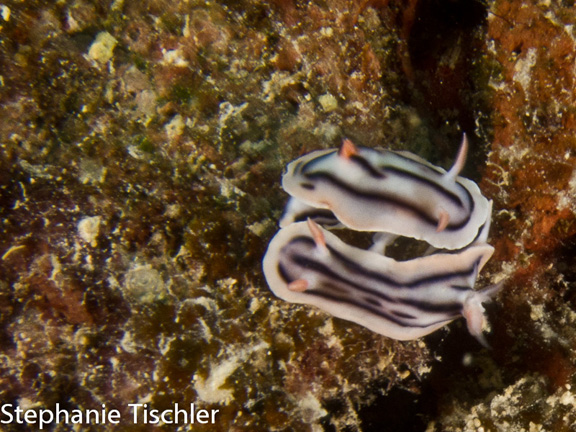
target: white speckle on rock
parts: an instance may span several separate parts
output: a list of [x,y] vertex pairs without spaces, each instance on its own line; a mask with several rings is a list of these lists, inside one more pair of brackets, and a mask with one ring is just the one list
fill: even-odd
[[571,405],[572,406],[576,408],[576,399],[574,394],[568,390],[569,391],[564,392],[560,398],[559,400],[560,404],[567,406]]
[[96,237],[98,236],[100,224],[102,219],[101,216],[96,216],[92,217],[85,217],[78,223],[77,228],[79,236],[87,243],[89,243],[92,247],[96,247]]
[[514,67],[514,71],[515,71],[513,79],[520,84],[525,92],[527,92],[531,79],[531,72],[536,63],[537,56],[537,52],[535,48],[530,48],[527,52],[526,56],[519,59],[516,63]]
[[264,233],[268,223],[259,221],[255,222],[247,227],[249,231],[253,234],[257,236],[261,236]]
[[314,134],[318,136],[324,137],[326,141],[334,141],[337,137],[342,135],[342,132],[340,126],[334,124],[329,122],[323,122],[318,125],[314,130]]
[[529,424],[529,432],[540,432],[544,430],[542,426],[543,425],[537,424],[531,421]]
[[156,106],[157,96],[155,92],[151,90],[143,90],[136,96],[135,101],[136,103],[135,112],[138,117],[142,117],[147,119],[147,121],[153,117],[156,112]]
[[108,32],[101,32],[97,35],[95,40],[90,47],[87,55],[88,59],[96,62],[101,64],[105,64],[112,58],[114,49],[117,44],[117,40]]
[[302,398],[298,400],[298,406],[300,414],[300,418],[305,422],[310,424],[327,415],[326,410],[322,406],[319,400],[313,395],[313,394],[309,393]]
[[331,27],[322,27],[320,30],[320,34],[325,37],[331,38],[333,35],[333,28]]
[[120,342],[120,347],[125,351],[132,354],[136,353],[138,347],[134,340],[133,334],[131,332],[127,331],[126,331],[123,336]]
[[169,336],[161,335],[160,340],[158,343],[158,349],[162,356],[166,356],[169,351],[170,351],[171,347],[173,341],[177,340],[177,336]]
[[4,21],[8,22],[10,18],[11,12],[11,11],[8,6],[2,5],[0,5],[0,15]]
[[166,288],[159,272],[147,265],[145,266],[139,266],[129,271],[126,275],[125,279],[124,290],[128,298],[131,300],[143,303],[152,303],[156,301],[164,299],[166,295]]
[[232,198],[236,196],[244,196],[245,192],[233,184],[232,181],[226,178],[218,178],[216,179],[220,186],[220,193],[223,197],[228,199]]
[[243,111],[248,107],[248,103],[246,102],[236,106],[233,105],[228,101],[220,103],[219,108],[218,129],[218,133],[220,141],[223,141],[223,135],[224,131],[227,126],[227,122],[237,116],[240,116]]
[[92,183],[93,184],[98,184],[104,181],[107,169],[94,160],[88,159],[83,159],[80,161],[79,172],[79,177],[80,181],[84,184]]
[[568,187],[564,190],[559,192],[558,197],[558,205],[559,209],[563,209],[570,208],[574,214],[576,211],[576,170],[574,170],[570,179],[568,183]]
[[544,317],[544,306],[542,305],[531,305],[531,307],[530,316],[533,321],[538,321],[543,319]]
[[322,107],[325,112],[329,112],[333,111],[338,108],[338,102],[336,98],[331,94],[327,93],[328,94],[321,95],[318,99],[318,100]]
[[198,395],[199,399],[207,403],[223,404],[227,404],[232,400],[233,392],[231,389],[223,388],[227,380],[241,364],[247,360],[252,353],[262,350],[266,350],[269,345],[263,341],[253,346],[245,347],[232,347],[228,350],[231,354],[227,358],[212,366],[206,379],[195,375],[193,386]]
[[169,140],[173,140],[178,137],[182,135],[185,125],[183,118],[180,114],[173,116],[172,120],[165,126],[166,134]]
[[160,63],[164,65],[170,65],[180,67],[188,67],[189,65],[188,61],[183,58],[182,50],[180,48],[173,50],[163,50],[163,57]]
[[240,363],[239,359],[236,357],[232,357],[221,362],[211,368],[209,375],[206,379],[198,377],[195,378],[194,387],[200,399],[205,402],[210,403],[228,404],[232,400],[233,393],[231,389],[223,388],[222,387],[229,376],[239,367]]

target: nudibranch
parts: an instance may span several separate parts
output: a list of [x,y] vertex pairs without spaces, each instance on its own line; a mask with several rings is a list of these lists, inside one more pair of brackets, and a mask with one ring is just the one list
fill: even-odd
[[345,228],[338,220],[330,210],[311,206],[294,197],[290,197],[280,220],[279,225],[282,228],[287,226],[292,223],[305,221],[311,219],[321,225],[328,228]]
[[380,334],[399,340],[409,340],[425,336],[460,316],[465,316],[469,330],[483,345],[487,346],[482,332],[485,322],[483,303],[488,302],[501,287],[496,285],[477,291],[473,289],[478,273],[493,253],[493,247],[485,243],[474,244],[457,251],[440,252],[406,261],[397,261],[386,256],[347,245],[336,236],[312,221],[291,223],[280,230],[270,243],[263,261],[264,274],[271,289],[275,295],[289,302],[313,305],[337,317],[352,321]]
[[310,153],[297,159],[289,164],[282,179],[283,188],[300,202],[313,208],[330,210],[342,224],[353,230],[382,232],[424,240],[434,247],[442,249],[457,249],[465,247],[475,240],[490,217],[490,204],[474,182],[458,175],[465,164],[468,145],[464,135],[455,163],[449,171],[433,165],[412,153],[401,151],[379,150],[355,146],[350,140],[345,139],[340,149],[321,150]]

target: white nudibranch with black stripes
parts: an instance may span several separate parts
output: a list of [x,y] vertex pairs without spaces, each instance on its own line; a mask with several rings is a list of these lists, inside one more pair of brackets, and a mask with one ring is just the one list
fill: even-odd
[[[467,141],[464,137],[454,166],[447,172],[410,153],[358,148],[346,139],[340,149],[317,151],[289,163],[282,182],[284,189],[292,195],[280,223],[282,228],[270,242],[263,261],[264,274],[272,292],[286,301],[313,305],[337,317],[352,321],[380,334],[399,340],[409,340],[425,336],[460,316],[466,319],[470,333],[486,346],[483,330],[486,324],[482,303],[489,302],[501,288],[501,283],[479,290],[473,290],[479,272],[495,250],[486,242],[491,219],[492,202],[484,197],[475,183],[458,175],[464,165],[467,151]],[[405,236],[425,241],[435,248],[445,249],[404,261],[397,261],[379,252],[397,236]],[[375,231],[375,246],[367,251],[349,245],[317,224],[330,228],[348,228],[355,231]]]
[[464,247],[473,241],[489,217],[489,202],[481,193],[477,185],[469,179],[458,176],[465,163],[468,145],[464,136],[454,166],[447,172],[410,153],[357,147],[349,140],[345,140],[339,151],[335,149],[315,151],[297,159],[289,164],[282,179],[282,186],[291,195],[303,203],[316,208],[331,210],[339,221],[348,228],[359,231],[380,231],[425,241],[437,248],[454,249]]
[[273,293],[286,301],[313,305],[337,317],[358,323],[377,333],[399,340],[409,340],[425,336],[462,315],[466,318],[470,332],[486,346],[482,330],[485,321],[483,303],[499,290],[499,284],[480,291],[472,290],[478,274],[493,252],[493,247],[487,244],[474,245],[459,251],[434,254],[405,261],[397,261],[388,257],[347,245],[333,234],[323,229],[310,219],[306,222],[294,223],[280,230],[270,243],[263,262],[264,274]]

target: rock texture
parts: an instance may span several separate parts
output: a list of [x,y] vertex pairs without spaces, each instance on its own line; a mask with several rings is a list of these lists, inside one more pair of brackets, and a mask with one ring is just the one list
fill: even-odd
[[[128,403],[146,403],[158,409],[194,402],[204,408],[221,410],[211,431],[295,430],[366,431],[383,430],[570,430],[574,423],[575,320],[576,168],[574,65],[576,52],[573,8],[560,2],[495,0],[489,2],[372,0],[104,1],[75,0],[52,2],[33,1],[0,3],[0,400],[26,408],[98,409],[104,403],[128,416]],[[459,322],[423,340],[406,343],[392,341],[309,308],[285,304],[272,296],[261,275],[260,261],[286,199],[278,183],[284,164],[306,151],[336,146],[344,135],[363,145],[408,149],[440,165],[449,166],[464,130],[474,147],[465,171],[495,203],[491,243],[497,248],[482,284],[506,277],[506,288],[490,311],[492,351],[483,350]],[[115,430],[149,430],[153,427],[125,422]],[[91,425],[82,430],[114,430],[114,425]],[[161,430],[184,430],[184,426],[162,425]],[[71,430],[60,423],[51,430]]]
[[[393,72],[397,37],[392,22],[398,11],[339,1],[324,4],[288,2],[90,2],[82,0],[50,4],[32,1],[2,6],[0,142],[1,146],[1,335],[2,401],[29,408],[98,409],[103,402],[129,418],[128,404],[142,402],[160,410],[191,403],[220,410],[217,423],[209,430],[306,430],[360,428],[358,408],[395,385],[416,390],[432,359],[424,342],[402,343],[390,341],[307,308],[291,307],[274,299],[262,279],[260,262],[268,240],[274,231],[285,197],[279,190],[281,168],[303,150],[334,144],[346,133],[372,144],[383,139],[400,74]],[[146,427],[123,424],[117,430],[139,430]]]

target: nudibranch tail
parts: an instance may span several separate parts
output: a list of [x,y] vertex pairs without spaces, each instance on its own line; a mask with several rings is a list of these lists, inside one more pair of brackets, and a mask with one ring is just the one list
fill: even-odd
[[464,302],[462,313],[467,322],[467,326],[470,333],[486,348],[490,348],[483,333],[483,330],[486,325],[485,310],[482,304],[491,301],[498,292],[502,289],[504,281],[500,281],[499,283],[485,288],[479,291],[475,291],[471,292]]
[[460,147],[454,164],[451,168],[446,174],[445,177],[454,181],[459,174],[462,170],[465,164],[467,156],[468,150],[468,142],[466,134],[464,133]]

